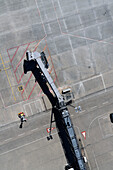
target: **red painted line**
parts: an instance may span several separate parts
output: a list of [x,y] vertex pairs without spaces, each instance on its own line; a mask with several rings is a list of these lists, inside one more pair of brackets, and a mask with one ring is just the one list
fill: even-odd
[[[42,89],[41,89],[38,95],[39,97],[42,91]],[[55,82],[56,80],[56,76],[55,79],[52,81]],[[41,95],[44,96],[44,94]]]
[[75,37],[76,38],[82,39],[89,40],[96,42],[104,43],[108,44],[113,45],[113,43],[104,41],[102,40],[98,40],[90,38],[83,36],[85,37],[82,36],[70,34],[63,32],[61,33],[63,34]]
[[47,44],[43,49],[44,52],[47,47]]
[[24,72],[23,72],[18,82],[19,84],[24,74]]
[[47,61],[49,61],[50,57],[51,56],[48,56]]
[[[14,68],[10,58],[9,51],[7,50],[8,55],[11,63],[12,69],[13,67],[13,72],[14,72]],[[16,80],[18,84],[18,80],[16,74],[14,73]]]
[[49,72],[50,75],[53,69],[53,65],[51,69]]
[[11,63],[11,60],[8,49],[7,50],[8,56]]
[[6,50],[11,50],[15,48],[18,48],[20,46],[16,46],[8,49]]
[[28,101],[30,97],[31,96],[35,87],[37,83],[38,82],[36,82],[31,91],[28,97]]
[[39,41],[35,47],[34,51],[36,51],[37,48],[41,40],[39,40]]
[[41,89],[38,95],[39,97],[42,91],[42,89]]
[[[61,24],[58,17],[57,17],[57,21],[59,25],[61,33],[62,34],[66,34],[70,36],[72,36],[78,38],[89,40],[96,42],[104,43],[108,44],[113,45],[113,43],[112,42],[102,41],[104,40],[99,40],[91,38],[81,36],[77,35],[70,34],[62,31],[61,26]],[[56,8],[53,2],[53,7],[56,14],[57,15]]]
[[23,94],[21,94],[23,101],[27,101],[29,99],[24,99]]
[[35,47],[34,51],[36,51],[37,48],[40,42],[44,39],[45,39],[46,36],[45,36],[40,40],[39,41]]
[[23,88],[22,94],[23,94],[30,80],[32,76],[32,72],[26,84],[24,90]]
[[56,80],[56,76],[55,79],[52,81],[55,82]]
[[[36,82],[31,91],[29,96],[28,97],[28,101],[29,99],[32,94],[35,87],[37,83],[38,82]],[[38,95],[39,96],[41,94],[42,90],[43,89],[41,89]],[[49,74],[52,72],[53,65],[52,67]],[[56,78],[55,79],[56,81]]]
[[28,45],[26,48],[26,50],[25,50],[23,55],[16,67],[15,71],[13,72],[16,72],[22,60],[23,59],[26,52],[30,44],[29,42]]
[[12,62],[19,48],[18,46],[11,60],[11,62]]
[[[13,47],[8,49],[9,50],[23,46],[29,44],[27,43],[23,44],[21,44],[18,46]],[[36,39],[35,41],[31,41],[30,44],[36,42]]]

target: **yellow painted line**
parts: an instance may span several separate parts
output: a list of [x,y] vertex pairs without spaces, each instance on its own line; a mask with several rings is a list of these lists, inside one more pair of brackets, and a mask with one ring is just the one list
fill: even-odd
[[13,91],[9,78],[8,74],[6,70],[5,65],[2,58],[1,53],[0,56],[4,69],[9,83],[13,96],[15,101],[16,101],[16,98]]
[[11,68],[9,66],[8,68],[2,69],[0,69],[0,72]]
[[[11,61],[5,61],[7,62],[3,62],[5,63],[9,63]],[[0,64],[2,64],[1,62]]]
[[5,68],[1,70],[6,70],[11,68],[9,67]]

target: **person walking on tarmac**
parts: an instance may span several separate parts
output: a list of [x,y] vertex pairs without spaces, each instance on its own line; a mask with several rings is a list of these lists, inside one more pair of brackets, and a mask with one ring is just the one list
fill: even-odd
[[19,119],[20,117],[21,123],[19,127],[19,128],[23,128],[22,127],[24,120],[26,123],[27,119],[25,117],[25,113],[23,112],[22,112],[18,113],[18,115]]

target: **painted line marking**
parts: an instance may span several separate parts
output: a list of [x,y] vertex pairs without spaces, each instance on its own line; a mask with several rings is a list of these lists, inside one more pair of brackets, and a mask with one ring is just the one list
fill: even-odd
[[16,98],[13,91],[10,80],[9,81],[9,77],[5,67],[5,65],[2,58],[1,53],[0,56],[3,66],[5,70],[6,75],[10,86],[14,99],[16,102]]
[[8,69],[10,69],[10,67],[8,67],[1,70],[2,71],[3,70],[4,71]]
[[80,113],[82,113],[86,111],[87,110],[84,110],[80,111]]
[[91,110],[92,110],[98,107],[96,106],[92,107]]
[[30,131],[34,132],[32,131],[36,131],[40,128],[36,128]]
[[99,168],[96,158],[94,151],[95,150],[92,150],[95,162],[98,170],[99,170]]
[[98,122],[99,126],[103,139],[104,139],[104,136],[102,128],[100,123],[100,119],[102,119],[102,117],[100,118],[98,118]]
[[[5,61],[7,62],[3,62],[6,63],[11,62],[9,61]],[[0,64],[2,64],[1,62]]]
[[[3,155],[9,153],[18,149],[20,149],[24,147],[37,142],[42,140],[46,138],[48,136],[43,136],[45,137],[40,138],[26,144],[20,146],[7,151],[0,154],[1,157]],[[51,135],[56,135],[58,133],[54,133]]]
[[105,115],[107,114],[105,113],[103,114],[98,116],[93,119],[89,125],[88,130],[88,138],[89,136],[89,131],[91,126],[95,120],[104,116]]
[[3,104],[4,108],[5,106],[5,104],[2,96],[0,92],[0,94],[1,100]]
[[107,101],[103,103],[103,105],[108,104],[108,101]]
[[45,127],[49,125],[50,124],[47,124],[45,125],[42,126]]
[[8,141],[12,139],[13,138],[9,138],[3,141]]
[[108,119],[107,115],[106,117],[103,117],[103,119]]
[[103,84],[103,85],[106,93],[106,87],[104,79],[102,74],[101,73],[101,77]]
[[22,136],[26,134],[24,133],[20,134],[17,136]]

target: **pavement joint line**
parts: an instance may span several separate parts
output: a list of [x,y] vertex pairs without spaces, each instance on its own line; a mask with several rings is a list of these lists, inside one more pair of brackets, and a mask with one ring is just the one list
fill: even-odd
[[35,0],[36,7],[38,11],[41,21],[43,29],[45,33],[45,36],[47,36],[47,35],[44,23],[43,22],[41,14],[39,9],[37,0]]
[[[64,35],[72,36],[80,39],[91,40],[95,42],[97,42],[107,44],[113,45],[113,43],[112,43],[105,41],[92,38],[86,37],[85,36],[83,37],[84,36],[75,35],[72,33],[63,32],[61,28],[61,25],[59,21],[59,17],[57,17],[57,14],[55,6],[53,2],[53,0],[50,1],[53,3],[53,7],[56,14],[57,21],[59,25],[61,33]],[[61,8],[60,4],[59,7]],[[37,0],[35,0],[35,1],[36,1]],[[59,2],[59,1],[58,0],[58,2]],[[60,10],[61,10],[61,9],[60,8]],[[105,90],[106,90],[106,89],[105,88]]]

